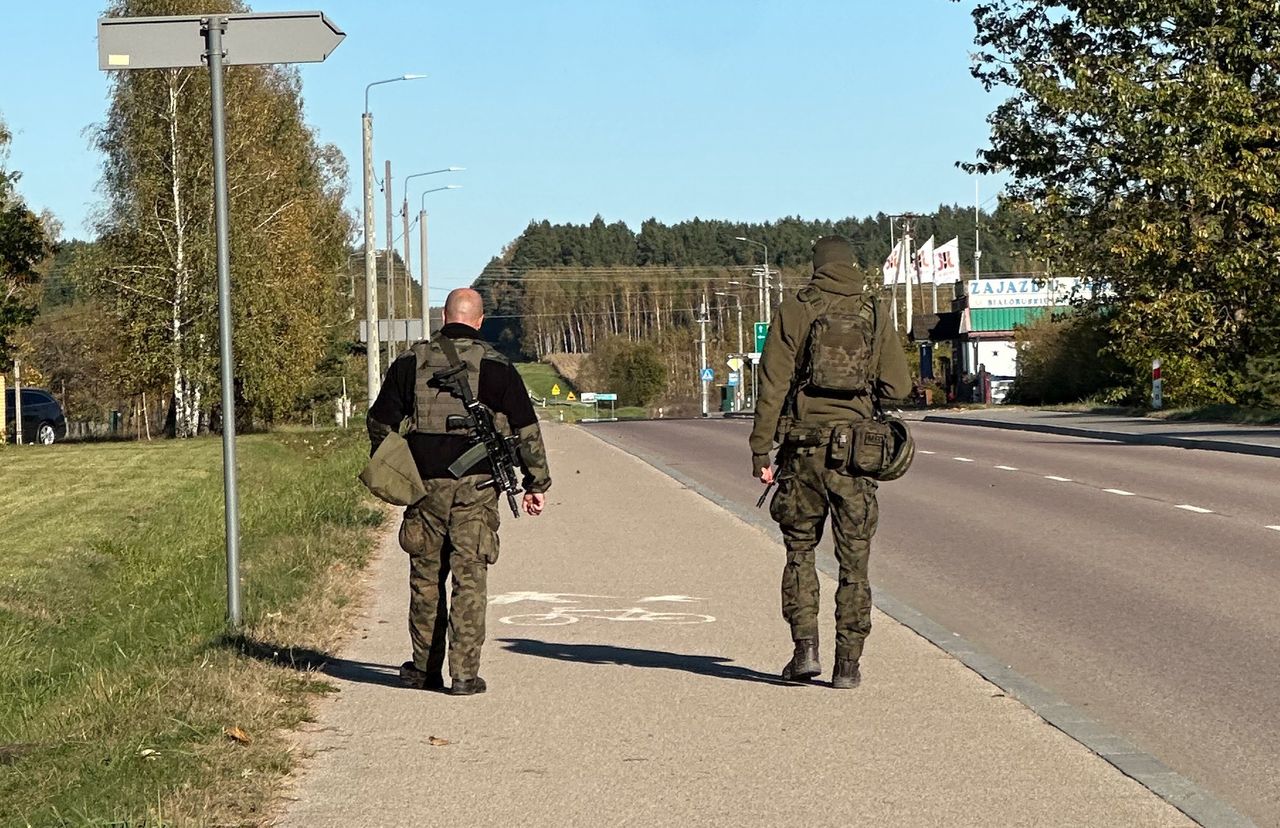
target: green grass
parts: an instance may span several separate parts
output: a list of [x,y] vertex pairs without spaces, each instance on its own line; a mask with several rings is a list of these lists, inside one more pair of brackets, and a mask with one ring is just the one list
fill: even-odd
[[[567,395],[572,390],[576,396],[580,393],[550,365],[543,363],[519,363],[516,367],[524,380],[527,388],[533,395],[548,400],[548,405],[544,408],[538,407],[538,414],[544,419],[575,422],[598,415],[595,406],[567,402]],[[649,416],[648,410],[641,407],[616,408],[616,416],[623,419],[643,419]],[[599,405],[598,416],[603,417],[610,417],[609,403]],[[559,385],[561,394],[558,400],[550,394],[554,385]]]
[[[327,687],[313,675],[249,657],[225,638],[225,589],[220,441],[203,440],[0,449],[0,507],[5,531],[0,534],[0,825],[255,824],[261,821],[275,782],[292,766],[293,755],[283,733],[307,718],[310,697]],[[334,645],[382,513],[371,507],[354,478],[367,454],[367,442],[355,431],[243,436],[239,441],[243,599],[247,639],[268,649],[303,648],[326,651]],[[253,738],[247,746],[229,739],[223,731],[238,726]]]

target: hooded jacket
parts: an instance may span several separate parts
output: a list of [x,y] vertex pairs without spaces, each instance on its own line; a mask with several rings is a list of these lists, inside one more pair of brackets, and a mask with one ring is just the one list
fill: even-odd
[[[758,398],[750,441],[755,473],[769,464],[769,456],[777,436],[778,422],[794,378],[801,368],[810,328],[818,314],[815,304],[791,296],[782,303],[770,327],[760,362]],[[901,400],[910,394],[911,381],[905,354],[892,327],[890,310],[884,299],[877,299],[874,348],[878,356],[873,393],[879,400]],[[822,395],[799,388],[793,413],[797,427],[820,427],[870,418],[874,414],[873,399],[867,395]],[[865,277],[850,264],[833,261],[816,267],[812,280],[799,294],[814,290],[840,297],[851,297],[863,294],[867,287]]]

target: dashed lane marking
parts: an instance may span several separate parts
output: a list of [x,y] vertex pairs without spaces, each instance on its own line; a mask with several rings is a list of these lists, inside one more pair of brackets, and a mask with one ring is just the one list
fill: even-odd
[[960,457],[957,456],[952,458],[956,461],[966,463],[971,463],[976,462],[970,458]]
[[1174,507],[1179,509],[1199,514],[1212,514],[1213,510],[1188,504],[1179,504]]
[[928,455],[932,455],[936,454],[936,452],[927,450],[919,450],[920,455],[921,454]]
[[1014,467],[1005,465],[996,465],[994,468],[1007,471],[1019,471],[1018,467]]
[[1072,482],[1071,478],[1062,477],[1053,475],[1044,475],[1045,479],[1051,480],[1059,482]]
[[1134,493],[1121,489],[1107,488],[1103,490],[1104,492],[1120,496],[1130,497],[1135,495]]
[[1278,531],[1280,531],[1280,525],[1272,525],[1265,527],[1271,530]]

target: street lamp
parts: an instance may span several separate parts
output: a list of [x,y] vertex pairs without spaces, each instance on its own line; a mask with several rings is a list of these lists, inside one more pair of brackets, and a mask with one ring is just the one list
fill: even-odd
[[[405,283],[404,295],[405,329],[405,348],[409,347],[410,341],[408,320],[411,314],[411,284],[410,225],[408,214],[408,192],[409,182],[416,178],[444,173],[463,171],[465,167],[450,166],[445,168],[410,175],[406,176],[404,180],[402,208],[401,213],[403,224],[403,231]],[[423,338],[427,338],[429,334],[427,324],[423,324]],[[389,283],[388,290],[392,292],[393,288]],[[393,344],[395,340],[394,334],[392,340]]]
[[759,297],[762,310],[763,320],[768,325],[771,321],[771,289],[769,283],[770,276],[768,248],[766,244],[746,237],[735,237],[736,240],[763,248],[764,254],[764,271],[760,280]]
[[371,89],[376,86],[391,83],[426,78],[424,74],[407,74],[374,82],[366,85],[362,118],[364,251],[365,257],[367,349],[367,385],[368,403],[371,407],[378,392],[381,378],[378,327],[377,288],[373,192],[374,181],[373,160],[373,127],[369,101]]
[[428,239],[427,216],[425,208],[425,199],[428,194],[445,190],[461,189],[462,185],[450,185],[429,189],[423,192],[420,202],[419,224],[420,238],[420,260],[422,325],[424,338],[430,338],[430,311],[429,294]]

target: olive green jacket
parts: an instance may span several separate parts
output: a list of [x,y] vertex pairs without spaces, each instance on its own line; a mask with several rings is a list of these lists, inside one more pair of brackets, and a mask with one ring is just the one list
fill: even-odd
[[[809,332],[816,315],[815,307],[792,296],[783,302],[772,321],[760,362],[758,397],[750,443],[755,473],[769,464],[769,455],[777,439],[779,419],[796,373],[800,369]],[[911,379],[905,355],[892,324],[891,312],[886,301],[879,299],[876,312],[876,351],[879,357],[873,394],[880,400],[900,400],[910,395]],[[873,400],[868,395],[842,396],[809,395],[802,389],[797,391],[793,416],[798,427],[833,425],[869,418],[873,415]],[[849,264],[829,264],[815,271],[809,287],[840,296],[854,296],[864,293],[867,287],[865,277]]]

